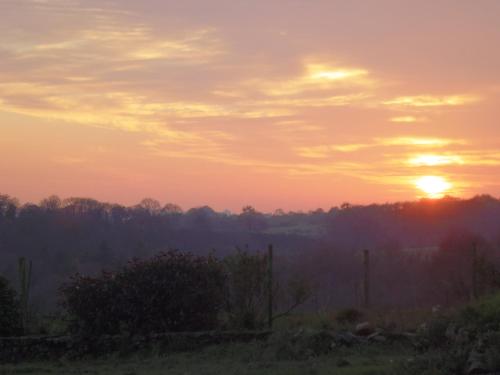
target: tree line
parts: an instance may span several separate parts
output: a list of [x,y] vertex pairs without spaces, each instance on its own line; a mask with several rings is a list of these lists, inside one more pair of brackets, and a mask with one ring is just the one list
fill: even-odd
[[[36,203],[21,203],[13,197],[0,194],[0,273],[19,289],[18,261],[21,256],[32,262],[30,304],[39,312],[56,311],[59,305],[58,289],[74,274],[96,277],[103,270],[113,272],[124,266],[133,258],[150,259],[160,252],[174,249],[205,257],[211,253],[221,259],[240,251],[252,254],[265,249],[269,243],[274,244],[276,281],[287,280],[289,275],[299,275],[314,287],[314,294],[303,308],[312,310],[345,306],[358,306],[362,298],[362,251],[369,248],[371,256],[371,301],[376,306],[423,306],[461,301],[470,297],[472,286],[472,263],[477,270],[476,286],[480,292],[495,287],[500,246],[500,200],[490,196],[479,196],[469,199],[446,198],[435,200],[366,205],[343,204],[326,210],[318,209],[307,212],[287,212],[280,210],[270,213],[263,213],[248,205],[238,213],[218,212],[206,206],[183,210],[175,204],[162,204],[152,199],[146,199],[133,206],[106,203],[87,198],[62,199],[53,196]],[[477,248],[477,259],[472,261],[472,246]]]

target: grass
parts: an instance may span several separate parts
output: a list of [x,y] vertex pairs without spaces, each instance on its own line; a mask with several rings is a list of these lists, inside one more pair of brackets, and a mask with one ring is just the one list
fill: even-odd
[[[370,322],[375,326],[391,331],[404,332],[409,332],[417,330],[421,324],[432,319],[433,315],[431,309],[372,309],[368,311],[364,310],[360,310],[362,315],[359,321],[366,321]],[[349,324],[345,324],[339,323],[336,319],[338,311],[324,311],[312,313],[298,313],[290,315],[276,321],[274,327],[277,330],[282,330],[302,328],[325,329],[345,329],[352,330],[356,325],[355,323]]]
[[125,358],[113,357],[99,360],[71,361],[62,360],[55,362],[25,363],[13,365],[0,365],[0,375],[15,374],[51,374],[55,375],[70,374],[125,375],[228,375],[232,374],[245,375],[257,374],[290,375],[371,375],[396,374],[395,367],[398,363],[406,360],[412,356],[411,350],[403,347],[382,345],[370,345],[362,347],[338,349],[330,354],[301,361],[277,360],[271,352],[261,343],[222,345],[208,347],[198,352],[172,353],[164,356],[150,354]]
[[[158,353],[137,353],[128,357],[113,356],[105,359],[92,359],[75,361],[69,360],[61,360],[49,362],[34,362],[0,365],[0,375],[15,374],[50,374],[54,375],[71,374],[118,375],[211,375],[228,375],[232,374],[245,375],[258,374],[295,375],[369,375],[398,374],[397,368],[399,364],[415,356],[412,348],[386,344],[374,344],[348,348],[337,348],[329,354],[310,358],[305,360],[291,360],[280,358],[275,348],[269,343],[255,342],[218,345],[211,346],[195,352],[169,353],[162,355]],[[427,310],[372,310],[363,312],[362,320],[371,321],[375,326],[395,329],[400,331],[413,330],[431,317],[432,313]],[[353,329],[355,324],[340,324],[336,319],[337,311],[326,311],[315,313],[303,313],[293,314],[277,321],[275,327],[276,332],[286,332],[300,328],[319,329]]]

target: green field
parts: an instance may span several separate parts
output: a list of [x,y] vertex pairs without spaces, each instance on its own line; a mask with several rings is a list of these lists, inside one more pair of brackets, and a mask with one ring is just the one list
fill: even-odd
[[165,374],[180,375],[260,374],[335,375],[366,375],[397,374],[396,368],[399,364],[411,358],[412,354],[410,349],[398,346],[380,345],[371,345],[348,348],[339,348],[328,354],[298,361],[294,360],[278,359],[275,352],[261,343],[250,343],[248,344],[239,344],[212,346],[197,352],[173,353],[162,356],[151,354],[126,358],[114,357],[105,359],[80,361],[61,360],[56,362],[47,362],[25,363],[13,365],[0,365],[0,374],[59,374],[140,375],[161,375]]

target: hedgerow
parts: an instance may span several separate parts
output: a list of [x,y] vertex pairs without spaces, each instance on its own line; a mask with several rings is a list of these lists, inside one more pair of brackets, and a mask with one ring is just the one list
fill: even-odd
[[220,262],[212,257],[202,257],[176,251],[168,251],[148,260],[133,260],[116,273],[104,272],[99,277],[90,277],[77,275],[61,288],[62,304],[72,318],[71,331],[75,333],[92,335],[125,333],[136,334],[145,334],[154,332],[203,330],[215,328],[218,323],[218,317],[223,305],[225,276]]

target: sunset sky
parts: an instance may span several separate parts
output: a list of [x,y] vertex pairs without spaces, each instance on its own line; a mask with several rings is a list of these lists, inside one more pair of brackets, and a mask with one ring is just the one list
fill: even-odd
[[187,208],[202,205],[237,211],[247,203],[263,211],[326,208],[346,202],[364,203],[409,200],[446,194],[463,197],[484,193],[500,196],[500,0],[336,0],[323,1],[89,0],[0,0],[0,192],[17,197],[23,202],[36,202],[49,195],[88,197],[132,205],[147,196]]

